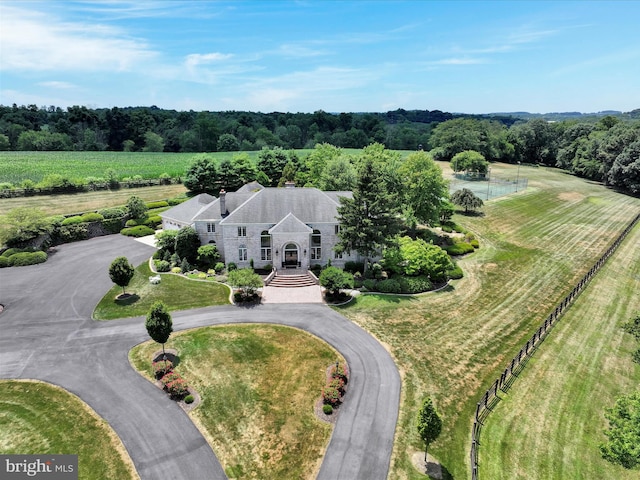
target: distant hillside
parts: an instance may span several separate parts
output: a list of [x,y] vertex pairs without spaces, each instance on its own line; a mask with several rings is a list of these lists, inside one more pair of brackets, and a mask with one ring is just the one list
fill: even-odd
[[539,118],[550,121],[578,120],[585,121],[592,119],[598,119],[607,116],[612,116],[620,118],[635,119],[640,118],[640,109],[636,109],[629,112],[623,112],[615,110],[606,110],[598,112],[585,113],[581,112],[556,112],[542,113],[520,112],[498,112],[486,114],[490,117],[513,117],[525,120],[535,119]]

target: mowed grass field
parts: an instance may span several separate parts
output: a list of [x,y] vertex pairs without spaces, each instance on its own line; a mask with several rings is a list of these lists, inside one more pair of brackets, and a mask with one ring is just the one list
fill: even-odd
[[637,391],[640,380],[640,366],[631,360],[631,354],[638,346],[636,340],[620,328],[622,324],[631,319],[640,308],[640,226],[637,226],[554,329],[531,360],[516,382],[488,418],[482,431],[479,464],[480,479],[611,479],[628,480],[640,478],[639,472],[625,469],[603,460],[597,445],[607,440],[603,432],[609,426],[603,411],[613,406],[617,397]]
[[[326,369],[338,360],[345,361],[337,352],[319,339],[297,329],[270,325],[238,325],[218,327],[208,327],[172,334],[166,347],[178,349],[179,362],[176,369],[201,396],[203,402],[189,414],[214,450],[229,478],[252,478],[264,480],[297,479],[315,478],[332,431],[332,426],[317,419],[314,412],[314,407],[326,382]],[[133,349],[130,354],[131,363],[150,379],[151,375],[150,360],[160,346],[153,342],[146,342]]]
[[74,395],[54,385],[36,381],[14,380],[0,380],[0,451],[4,454],[78,454],[78,479],[83,480],[128,479],[139,479],[132,462],[122,443],[110,426],[87,405]]
[[[408,298],[368,295],[359,297],[353,305],[339,309],[341,313],[361,325],[389,347],[403,375],[402,403],[390,475],[393,479],[424,478],[411,464],[411,454],[424,448],[417,434],[415,420],[419,406],[426,395],[432,396],[443,419],[443,433],[429,450],[454,478],[468,478],[470,431],[477,401],[548,314],[593,264],[618,234],[640,210],[640,199],[629,197],[554,169],[527,167],[522,166],[519,174],[529,178],[529,189],[485,203],[484,216],[457,216],[453,219],[474,233],[480,239],[481,249],[458,262],[466,273],[464,278],[454,282],[449,290]],[[492,171],[507,176],[515,174],[515,166],[493,164]]]

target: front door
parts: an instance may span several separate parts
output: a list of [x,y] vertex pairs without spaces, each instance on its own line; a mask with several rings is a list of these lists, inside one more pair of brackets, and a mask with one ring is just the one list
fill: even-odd
[[284,253],[284,264],[285,268],[288,267],[294,267],[294,268],[298,266],[298,249],[297,245],[290,243],[285,246]]

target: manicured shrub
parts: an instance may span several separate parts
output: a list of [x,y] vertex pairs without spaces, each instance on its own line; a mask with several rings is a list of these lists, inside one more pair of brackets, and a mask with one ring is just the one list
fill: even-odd
[[229,262],[226,267],[227,271],[230,272],[237,269],[238,268],[235,262]]
[[161,208],[170,206],[168,205],[170,204],[166,201],[157,201],[153,202],[150,202],[146,203],[147,208],[150,209]]
[[137,238],[154,234],[154,230],[148,227],[143,225],[133,227],[129,228],[125,228],[120,231],[121,234],[127,236],[135,237]]
[[104,219],[120,218],[126,215],[125,209],[118,207],[114,207],[110,208],[106,208],[98,210],[97,213],[103,216]]
[[366,290],[371,291],[377,291],[377,283],[375,280],[371,279],[366,279],[363,281],[363,285]]
[[184,402],[187,404],[191,404],[195,401],[194,396],[189,394],[184,398]]
[[169,205],[170,206],[174,206],[182,203],[186,201],[188,199],[185,197],[177,197],[167,200],[167,202]]
[[25,266],[37,264],[42,263],[46,261],[48,257],[46,253],[42,251],[38,251],[34,252],[26,252],[16,253],[8,257],[8,266]]
[[344,389],[345,385],[345,381],[341,378],[333,378],[328,382],[327,387],[329,388],[333,388],[337,389],[340,395],[344,395],[345,390]]
[[214,267],[215,273],[219,273],[222,272],[225,268],[225,267],[224,263],[220,262],[217,262]]
[[0,256],[0,268],[4,268],[9,266],[9,264],[8,257]]
[[169,262],[168,262],[164,260],[157,260],[153,263],[155,263],[156,270],[159,272],[169,272],[171,268]]
[[452,245],[444,247],[449,255],[456,256],[462,255],[470,253],[474,251],[474,247],[470,244],[465,242],[459,242]]
[[162,220],[160,216],[156,215],[151,215],[145,220],[144,225],[148,226],[155,229],[156,227],[162,223]]
[[84,221],[81,216],[74,216],[66,218],[65,219],[61,225],[63,226],[79,224],[84,222]]
[[101,214],[93,212],[89,212],[84,214],[81,216],[83,222],[93,222],[102,221],[105,219],[104,218]]
[[430,290],[433,288],[430,280],[427,276],[422,275],[418,276],[411,276],[393,277],[397,281],[401,288],[401,293],[408,294],[415,294],[425,292]]
[[134,219],[130,219],[126,221],[125,226],[128,227],[134,227],[139,225],[139,223]]
[[456,265],[454,269],[447,271],[447,274],[450,279],[458,279],[463,278],[463,273],[462,269],[458,266]]
[[333,379],[337,378],[342,380],[346,384],[348,381],[348,369],[346,365],[337,363],[339,365],[333,365],[330,370],[330,377]]
[[469,243],[475,248],[473,249],[478,249],[480,245],[479,246],[479,241],[476,239],[471,239]]
[[382,280],[378,282],[376,286],[377,290],[383,293],[401,293],[401,288],[399,284],[396,280],[392,279],[388,279],[386,280]]
[[155,376],[158,380],[162,378],[173,370],[173,365],[171,361],[167,360],[160,360],[152,363],[152,368]]
[[20,253],[24,251],[24,250],[17,248],[9,248],[3,252],[1,256],[7,258],[17,253]]
[[179,267],[175,267],[171,268],[171,270],[172,273],[178,273],[176,274],[182,273],[182,269]]
[[165,389],[173,399],[181,399],[185,397],[188,393],[188,385],[186,381],[175,371],[171,371],[162,377],[161,381]]
[[324,404],[322,407],[323,413],[326,415],[331,415],[333,412],[333,408],[332,406],[328,404]]

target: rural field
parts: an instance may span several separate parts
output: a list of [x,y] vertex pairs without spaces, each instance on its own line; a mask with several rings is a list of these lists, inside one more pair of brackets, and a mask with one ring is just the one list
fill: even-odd
[[[287,479],[315,478],[333,427],[316,419],[313,406],[319,398],[326,379],[326,369],[337,360],[344,362],[343,358],[327,344],[304,332],[287,327],[268,325],[243,325],[223,327],[207,327],[173,334],[167,345],[178,350],[179,363],[176,369],[202,397],[203,403],[189,414],[212,447],[230,478]],[[158,349],[158,343],[147,342],[134,348],[129,355],[136,368],[151,378],[150,360]]]
[[516,382],[486,421],[482,430],[479,469],[480,479],[508,478],[513,479],[589,479],[600,478],[625,480],[638,479],[638,473],[605,461],[599,453],[598,445],[607,439],[602,433],[608,426],[603,409],[613,407],[616,397],[634,392],[640,383],[640,366],[631,361],[631,352],[637,348],[637,341],[619,327],[640,311],[640,226],[636,226],[618,250],[565,315],[536,353]]
[[80,480],[102,480],[106,478],[129,479],[139,479],[132,462],[122,443],[110,426],[78,397],[56,386],[36,381],[10,380],[0,380],[0,451],[4,454],[78,454],[78,467]]
[[[481,249],[459,262],[465,273],[465,278],[453,282],[449,290],[407,298],[376,295],[361,296],[353,305],[340,309],[341,313],[361,325],[389,347],[403,375],[403,395],[390,478],[425,478],[412,467],[411,454],[424,448],[417,434],[415,420],[423,396],[432,396],[443,419],[443,432],[429,450],[454,478],[468,478],[470,433],[476,402],[551,310],[589,269],[618,234],[640,211],[640,199],[619,194],[600,185],[548,168],[521,167],[520,175],[529,178],[529,187],[526,191],[493,200],[486,204],[483,216],[456,216],[454,220],[474,233],[480,240]],[[493,165],[492,170],[512,177],[516,166]],[[481,449],[481,460],[488,463],[490,454]],[[547,347],[546,343],[540,347],[540,354]],[[617,280],[626,283],[626,276]]]

